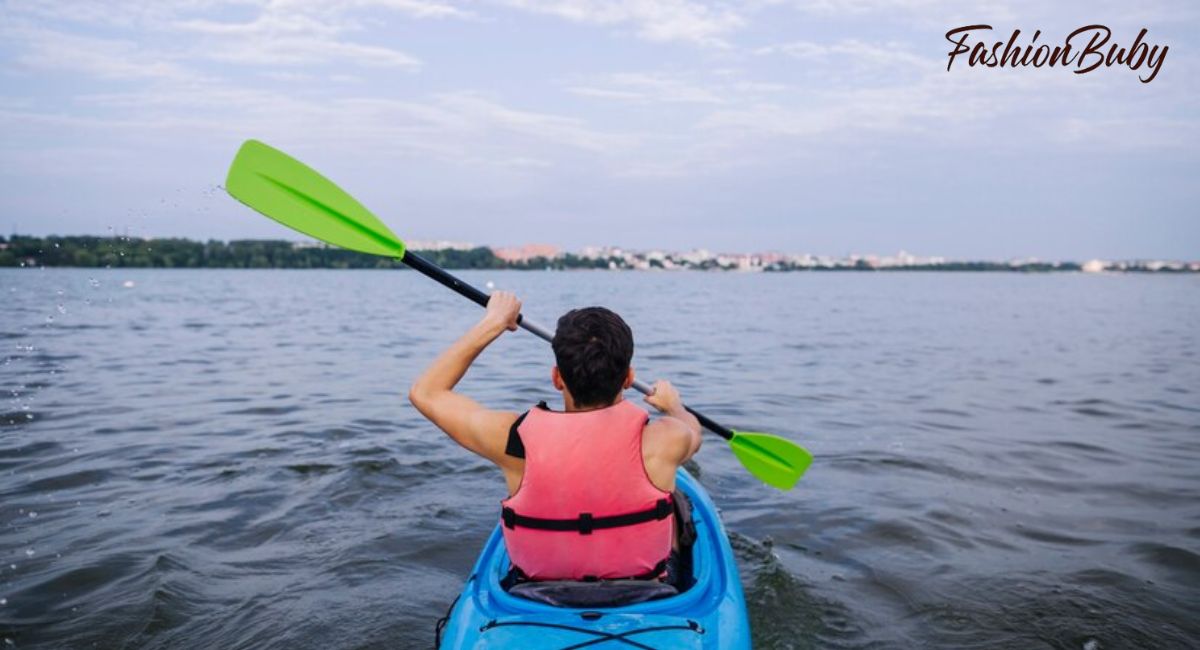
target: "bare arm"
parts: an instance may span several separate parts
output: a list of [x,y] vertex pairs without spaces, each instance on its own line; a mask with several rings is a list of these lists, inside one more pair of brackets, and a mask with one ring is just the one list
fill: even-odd
[[436,359],[414,382],[409,392],[409,400],[422,414],[463,447],[502,466],[509,463],[509,457],[504,453],[508,429],[517,417],[516,413],[488,409],[466,396],[453,391],[477,356],[503,333],[517,329],[516,321],[522,303],[510,292],[494,292],[489,300],[486,315]]
[[665,415],[655,424],[665,431],[665,453],[677,465],[684,463],[698,451],[702,443],[702,428],[697,418],[685,409],[678,392],[670,382],[660,380],[654,384],[652,392],[645,397],[645,401]]

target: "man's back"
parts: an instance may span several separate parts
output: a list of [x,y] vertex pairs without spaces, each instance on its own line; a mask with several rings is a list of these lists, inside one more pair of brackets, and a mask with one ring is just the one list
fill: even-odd
[[[576,309],[561,317],[553,342],[557,364],[551,371],[552,383],[563,393],[564,411],[533,410],[522,416],[512,412],[491,410],[452,390],[481,351],[505,331],[515,329],[521,303],[511,294],[499,291],[491,296],[485,317],[438,358],[413,385],[408,396],[417,409],[463,447],[492,461],[503,470],[510,498],[522,508],[548,512],[561,506],[562,517],[528,515],[508,508],[531,524],[521,536],[505,534],[511,554],[531,556],[556,554],[564,560],[542,575],[572,574],[629,577],[627,567],[642,566],[663,548],[664,530],[671,530],[658,499],[673,490],[676,469],[697,451],[701,442],[699,422],[683,408],[678,392],[666,381],[657,382],[646,401],[665,415],[649,424],[645,411],[623,400],[622,392],[634,382],[632,332],[619,316],[603,308]],[[579,536],[595,535],[591,521],[601,518],[606,529],[629,528],[625,532],[603,535],[604,540],[625,542],[595,544],[597,537],[582,543]],[[536,461],[515,450],[524,443],[522,431],[536,439]],[[523,484],[532,479],[542,484],[527,494]],[[521,528],[511,516],[507,531]],[[634,495],[628,504],[618,495]],[[534,416],[529,425],[519,419]],[[587,554],[603,546],[603,552]],[[625,512],[607,511],[634,508]]]
[[645,471],[642,450],[642,432],[648,418],[646,411],[624,400],[610,406],[586,411],[558,412],[541,407],[530,410],[512,432],[518,442],[508,451],[524,456],[525,466],[519,489],[502,503],[503,530],[512,563],[521,576],[532,579],[606,579],[654,577],[662,573],[673,542],[672,493],[653,484]]

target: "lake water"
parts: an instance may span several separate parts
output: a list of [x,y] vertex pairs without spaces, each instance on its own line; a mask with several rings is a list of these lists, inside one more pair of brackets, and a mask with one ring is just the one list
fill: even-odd
[[[1195,648],[1200,642],[1200,288],[1199,277],[905,273],[734,274],[471,272],[464,278],[519,292],[531,317],[549,324],[568,307],[600,303],[623,313],[635,331],[639,376],[676,381],[688,403],[732,427],[783,434],[810,449],[817,459],[796,490],[780,493],[748,476],[718,438],[709,436],[695,466],[721,510],[738,554],[758,648]],[[0,271],[4,303],[0,334],[0,648],[426,648],[497,517],[504,484],[498,471],[458,448],[419,416],[403,396],[418,371],[482,313],[477,307],[415,273],[395,271],[214,271],[9,269]],[[554,397],[547,344],[516,332],[486,351],[460,388],[490,406],[518,410]]]

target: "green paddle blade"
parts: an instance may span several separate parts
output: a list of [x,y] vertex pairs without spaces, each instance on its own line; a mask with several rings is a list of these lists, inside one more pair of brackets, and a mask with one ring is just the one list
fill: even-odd
[[256,140],[247,140],[240,148],[230,168],[225,186],[228,193],[251,208],[293,229],[335,246],[370,254],[399,258],[404,256],[405,244],[377,218],[357,201],[319,173],[284,153]]
[[734,437],[728,441],[738,459],[749,471],[764,482],[783,490],[791,489],[808,468],[812,461],[812,456],[807,450],[784,438],[764,433],[734,431]]

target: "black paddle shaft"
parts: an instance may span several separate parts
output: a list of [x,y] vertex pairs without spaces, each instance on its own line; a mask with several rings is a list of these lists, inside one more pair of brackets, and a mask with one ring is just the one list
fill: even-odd
[[404,264],[464,296],[482,307],[486,307],[489,296],[473,286],[459,279],[427,259],[407,249],[401,259]]
[[[490,296],[453,275],[432,262],[414,252],[406,250],[401,260],[404,264],[462,295],[482,307],[487,307]],[[734,432],[691,408],[686,406],[684,408],[695,417],[705,427],[727,440],[732,440]],[[520,326],[548,342],[552,342],[553,334],[548,330],[518,315],[517,321]],[[643,393],[649,395],[653,389],[641,381],[634,380],[633,387]]]

